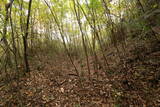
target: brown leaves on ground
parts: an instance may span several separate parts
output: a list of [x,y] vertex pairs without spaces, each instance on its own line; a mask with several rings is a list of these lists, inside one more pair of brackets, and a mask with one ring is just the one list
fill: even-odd
[[[6,85],[4,84],[0,85],[0,106],[9,106],[16,107],[17,105],[22,106],[31,107],[29,106],[40,107],[101,107],[126,107],[131,106],[138,107],[142,106],[147,107],[152,106],[156,107],[160,106],[160,82],[159,84],[160,76],[160,48],[158,43],[156,46],[156,50],[152,50],[153,49],[148,47],[140,46],[136,45],[136,48],[129,48],[126,53],[126,56],[121,58],[121,60],[115,55],[111,55],[107,56],[112,71],[106,70],[106,73],[102,72],[102,68],[95,72],[91,66],[92,76],[92,81],[88,81],[85,60],[76,60],[75,63],[78,69],[81,74],[81,82],[75,73],[74,69],[67,59],[63,59],[63,57],[57,59],[51,60],[51,58],[48,59],[43,57],[43,61],[41,62],[36,60],[31,67],[32,72],[26,76],[22,77],[18,80],[13,80],[10,84]],[[92,65],[93,58],[90,56],[90,64]],[[99,57],[99,58],[103,64],[103,58]],[[113,54],[117,54],[114,51]],[[83,66],[80,65],[83,64]]]

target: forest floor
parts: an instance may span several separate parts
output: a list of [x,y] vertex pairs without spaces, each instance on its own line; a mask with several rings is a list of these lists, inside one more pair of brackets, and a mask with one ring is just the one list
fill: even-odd
[[[159,107],[160,105],[160,42],[152,43],[148,45],[142,42],[135,44],[135,42],[126,48],[125,52],[124,54],[124,50],[120,50],[121,61],[119,58],[114,48],[107,50],[106,54],[111,70],[107,70],[105,74],[101,68],[96,72],[91,66],[92,79],[90,80],[88,79],[86,67],[85,60],[80,61],[79,59],[75,60],[75,63],[79,71],[81,71],[81,82],[75,72],[73,66],[70,64],[68,59],[59,56],[55,59],[49,58],[42,56],[41,60],[35,60],[31,65],[31,72],[17,80],[18,79],[14,79],[8,84],[6,84],[2,81],[0,85],[0,106],[15,107],[19,106],[34,107]],[[103,63],[103,59],[102,55],[99,55],[99,60]],[[90,57],[90,63],[92,67],[93,62],[92,57]],[[122,55],[125,54],[125,57]],[[83,63],[83,67],[81,66]]]

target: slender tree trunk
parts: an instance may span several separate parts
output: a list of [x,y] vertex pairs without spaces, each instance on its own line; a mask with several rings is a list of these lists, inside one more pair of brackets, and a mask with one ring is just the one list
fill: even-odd
[[76,8],[76,4],[75,0],[73,0],[74,5],[74,9],[76,16],[77,20],[80,30],[82,37],[82,41],[85,54],[87,62],[88,73],[89,75],[89,79],[91,79],[90,67],[89,62],[87,50],[87,47],[86,47],[84,34],[82,29],[82,25],[80,19],[79,6],[78,8],[78,12]]
[[29,64],[28,59],[28,54],[27,49],[28,51],[28,41],[27,40],[29,32],[29,28],[30,18],[31,12],[32,0],[30,0],[29,3],[28,11],[27,22],[25,35],[23,37],[24,53],[24,58],[25,68],[25,72],[30,72]]
[[7,31],[7,26],[9,19],[8,21],[9,17],[9,10],[14,0],[11,0],[10,2],[5,5],[5,18],[3,31],[2,38],[3,41],[5,46],[6,56],[7,61],[10,66],[11,66],[11,61],[10,50],[9,52],[10,47],[6,37]]
[[12,43],[14,57],[15,63],[16,72],[18,73],[18,66],[17,55],[17,51],[15,38],[13,26],[12,18],[11,14],[12,16],[12,7],[11,5],[10,12],[10,21],[12,33],[12,39],[13,45]]
[[110,11],[107,4],[105,0],[101,0],[102,3],[105,9],[105,12],[107,17],[109,21],[109,25],[111,26],[111,31],[113,42],[114,47],[116,48],[119,59],[121,59],[119,52],[120,54],[120,52],[117,45],[117,38],[114,30],[116,29],[113,23],[110,13]]
[[78,77],[79,77],[81,83],[81,79],[77,68],[73,61],[73,60],[70,54],[66,44],[63,32],[63,30],[62,25],[61,27],[58,19],[59,18],[57,18],[55,13],[54,12],[51,8],[49,4],[48,4],[46,0],[44,0],[44,1],[50,10],[54,20],[57,26],[60,33],[61,37],[63,41],[63,45],[66,52],[68,56],[70,61],[74,68]]
[[[107,64],[108,69],[110,70],[109,64],[105,55],[105,53],[101,42],[102,42],[100,39],[98,31],[96,27],[95,18],[95,16],[92,11],[89,11],[92,16],[92,20],[90,21],[87,16],[87,15],[84,10],[80,5],[78,2],[78,4],[80,7],[84,15],[88,22],[91,29],[93,29],[93,34],[94,32],[95,37],[98,41],[102,54],[105,62],[105,68]],[[89,10],[90,10],[89,6],[87,6]]]

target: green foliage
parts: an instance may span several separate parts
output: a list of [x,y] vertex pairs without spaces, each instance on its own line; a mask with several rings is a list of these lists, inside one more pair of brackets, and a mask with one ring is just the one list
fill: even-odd
[[[105,45],[111,43],[111,39],[115,38],[113,40],[119,42],[123,39],[118,40],[120,36],[121,30],[120,26],[123,26],[123,30],[125,28],[130,38],[134,37],[140,38],[144,38],[147,33],[151,31],[152,26],[160,25],[159,16],[160,11],[157,2],[153,1],[141,0],[142,6],[146,12],[143,13],[140,8],[136,1],[128,0],[115,0],[117,1],[109,0],[105,0],[107,8],[109,12],[106,13],[106,8],[104,5],[103,0],[81,0],[83,1],[74,0],[78,2],[76,2],[75,6],[78,11],[80,15],[80,19],[83,33],[84,33],[86,45],[88,50],[92,50],[93,46],[92,46],[95,41],[95,50],[98,50],[100,47],[97,37],[94,37],[97,30],[102,45]],[[31,19],[29,32],[29,36],[28,40],[30,41],[34,38],[32,42],[35,42],[35,49],[40,43],[43,48],[50,50],[49,49],[56,51],[64,51],[63,44],[60,32],[63,34],[66,44],[67,49],[73,53],[77,55],[83,50],[82,46],[81,33],[77,21],[74,10],[74,5],[73,0],[46,0],[51,8],[50,12],[49,7],[42,1],[37,0],[33,0],[32,7]],[[25,31],[27,15],[28,6],[28,2],[25,1],[15,0],[12,7],[12,15],[11,13],[13,24],[13,29],[15,32],[17,45],[20,43],[19,47],[23,49],[22,42],[22,36],[24,35]],[[3,34],[4,21],[5,15],[5,5],[7,2],[7,0],[0,0],[0,30]],[[9,41],[13,40],[12,39],[12,33],[10,27],[10,22],[7,23],[7,32],[6,36]],[[51,11],[55,15],[57,22],[54,19]],[[20,6],[22,3],[22,10],[20,10]],[[116,36],[114,38],[113,32],[115,32]],[[57,21],[60,26],[58,28]],[[111,17],[111,20],[107,17]],[[149,6],[148,4],[152,4]]]
[[103,8],[102,7],[100,0],[90,0],[89,2],[89,6],[90,8],[99,10]]
[[121,105],[120,104],[116,104],[115,107],[121,107]]

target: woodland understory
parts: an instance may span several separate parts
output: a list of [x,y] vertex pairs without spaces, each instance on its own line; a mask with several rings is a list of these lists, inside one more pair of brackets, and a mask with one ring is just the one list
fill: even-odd
[[75,0],[1,0],[0,3],[0,107],[83,107],[160,107],[160,0]]

